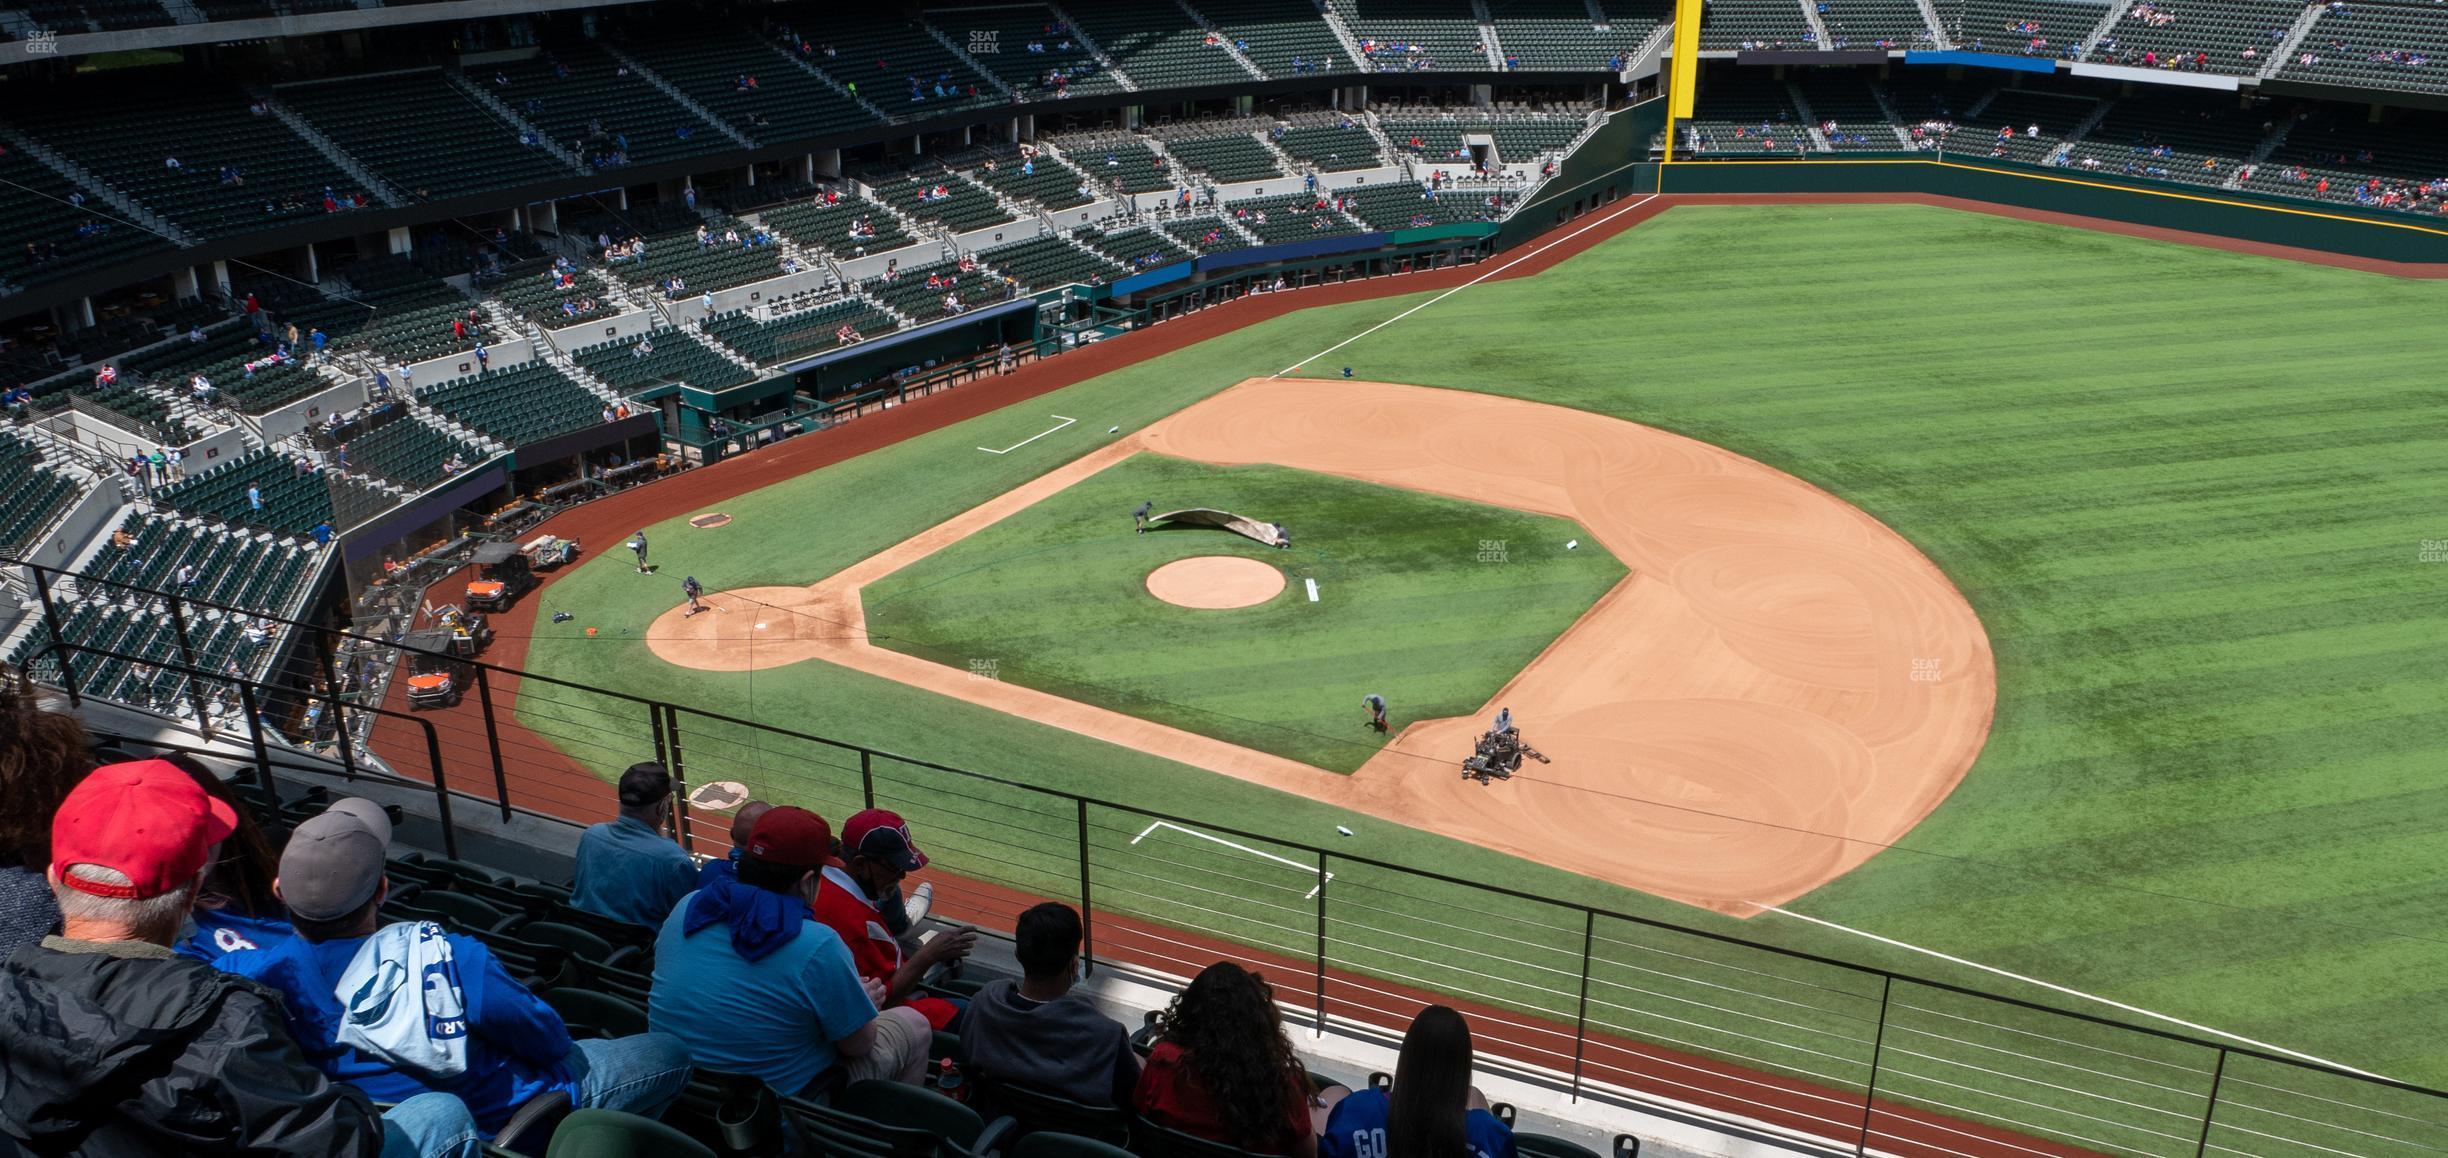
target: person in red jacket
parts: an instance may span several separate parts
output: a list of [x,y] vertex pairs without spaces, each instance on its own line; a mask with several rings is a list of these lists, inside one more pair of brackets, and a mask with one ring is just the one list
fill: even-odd
[[897,896],[904,877],[927,866],[927,859],[915,846],[905,821],[894,812],[872,808],[850,816],[842,828],[839,857],[823,869],[814,905],[816,918],[835,931],[850,949],[861,978],[877,981],[887,992],[882,1007],[907,1006],[925,1015],[933,1029],[944,1029],[962,1012],[959,1003],[918,993],[918,982],[937,964],[966,957],[977,938],[973,930],[942,931],[908,954],[887,925],[880,905]]

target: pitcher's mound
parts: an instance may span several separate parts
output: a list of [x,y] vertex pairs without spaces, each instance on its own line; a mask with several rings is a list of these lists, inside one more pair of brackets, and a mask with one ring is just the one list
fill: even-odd
[[1145,579],[1147,589],[1156,598],[1175,605],[1197,609],[1229,609],[1251,606],[1268,601],[1285,589],[1287,579],[1279,569],[1260,560],[1231,556],[1207,556],[1179,560],[1154,569]]

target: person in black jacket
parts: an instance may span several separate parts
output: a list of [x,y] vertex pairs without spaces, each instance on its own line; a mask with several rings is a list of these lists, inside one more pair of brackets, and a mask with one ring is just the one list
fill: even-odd
[[370,1158],[381,1153],[472,1156],[482,1152],[474,1121],[451,1094],[428,1094],[401,1104],[388,1122],[361,1092],[328,1079],[306,1059],[285,1030],[275,996],[261,985],[177,955],[170,949],[189,913],[212,845],[234,831],[235,813],[167,761],[147,760],[97,768],[68,795],[54,818],[49,879],[62,913],[63,931],[0,962],[0,1135],[37,1155],[119,1156],[296,1154],[328,1158]]

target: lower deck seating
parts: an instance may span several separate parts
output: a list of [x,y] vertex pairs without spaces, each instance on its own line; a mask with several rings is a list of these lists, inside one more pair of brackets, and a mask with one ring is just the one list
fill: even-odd
[[1258,237],[1262,244],[1276,244],[1362,232],[1362,228],[1332,208],[1320,205],[1320,198],[1305,193],[1244,199],[1226,203],[1223,208],[1232,214],[1235,220]]
[[305,461],[262,448],[178,483],[156,488],[153,496],[161,504],[227,523],[266,527],[285,534],[302,534],[334,517],[331,487],[355,488],[360,485],[339,475],[326,472]]
[[486,456],[479,448],[454,437],[410,414],[358,435],[345,443],[348,469],[370,472],[412,488],[428,487],[448,476],[443,464],[455,457],[464,464],[472,464]]
[[1053,235],[1045,235],[979,251],[979,259],[1011,275],[1025,290],[1047,290],[1067,285],[1101,283],[1128,272],[1122,266],[1103,256]]
[[828,205],[820,199],[765,209],[758,216],[769,228],[802,246],[823,250],[844,259],[892,251],[914,243],[896,215],[874,203],[856,196],[836,194],[838,200]]
[[1083,142],[1056,142],[1067,160],[1105,194],[1138,194],[1172,189],[1175,184],[1162,159],[1144,143],[1126,138],[1105,137]]
[[893,277],[872,279],[862,284],[861,291],[917,321],[926,321],[955,312],[945,301],[948,295],[963,309],[1006,299],[1010,288],[983,270],[960,271],[955,263],[945,262],[912,269],[899,270]]
[[1226,221],[1211,217],[1167,220],[1161,227],[1164,232],[1180,244],[1201,255],[1248,247],[1249,243]]
[[579,429],[600,421],[605,402],[549,364],[538,361],[503,370],[489,372],[420,391],[421,400],[449,416],[514,447]]
[[1370,185],[1342,192],[1346,210],[1374,229],[1390,230],[1459,222],[1495,221],[1504,214],[1505,195],[1478,189],[1445,188],[1432,193],[1416,183],[1400,182],[1389,185]]
[[1296,127],[1281,127],[1269,133],[1276,145],[1286,153],[1320,170],[1339,171],[1377,167],[1384,163],[1378,152],[1374,138],[1354,119],[1345,117],[1332,122]]
[[1202,173],[1218,183],[1235,183],[1283,176],[1282,169],[1275,156],[1258,141],[1253,127],[1236,132],[1169,136],[1165,142],[1165,149],[1184,166]]
[[48,465],[36,444],[11,432],[0,431],[0,547],[21,547],[51,524],[88,487],[85,480]]
[[[107,542],[82,570],[96,577],[138,589],[165,590],[198,601],[276,615],[289,610],[311,574],[319,548],[310,539],[258,533],[165,514],[133,512],[115,528],[131,537],[125,548]],[[194,567],[195,582],[182,590],[176,581],[182,567]],[[112,587],[113,600],[127,594]]]
[[849,298],[760,320],[743,311],[720,316],[708,324],[706,333],[735,351],[763,365],[772,366],[824,352],[841,344],[840,330],[846,324],[862,339],[896,330],[893,319],[862,298]]
[[705,390],[717,390],[752,381],[755,375],[683,333],[672,330],[660,330],[648,334],[619,339],[574,351],[572,356],[584,369],[618,390],[633,392],[671,383],[679,383]]

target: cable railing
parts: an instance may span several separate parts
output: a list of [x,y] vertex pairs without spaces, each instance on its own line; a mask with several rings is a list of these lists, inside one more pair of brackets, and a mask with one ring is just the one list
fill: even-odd
[[[1314,1029],[1398,1033],[1421,1004],[1444,1001],[1472,1014],[1484,1056],[1583,1095],[1662,1103],[1864,1154],[2049,1156],[2094,1153],[2156,1158],[2448,1155],[2448,1093],[2294,1058],[1400,864],[479,661],[461,660],[473,677],[459,706],[414,714],[313,689],[226,678],[170,656],[114,656],[106,646],[59,638],[58,570],[23,562],[48,630],[17,656],[77,699],[82,655],[150,664],[240,702],[230,720],[266,766],[290,745],[273,719],[282,705],[322,704],[330,717],[371,716],[362,752],[341,726],[334,741],[353,767],[433,789],[448,850],[457,848],[451,802],[481,801],[500,813],[583,818],[607,813],[605,775],[638,760],[663,762],[686,801],[691,788],[724,781],[831,816],[889,806],[927,836],[939,914],[999,929],[1043,899],[1080,907],[1088,968],[1121,966],[1182,975],[1227,958],[1266,972],[1294,1018]],[[403,665],[424,654],[397,641],[294,622],[305,671],[331,673],[326,657],[341,646]],[[180,623],[222,618],[235,610],[76,575],[83,594],[114,585],[173,610]],[[675,837],[694,852],[712,855],[727,843],[715,817],[679,807]]]

